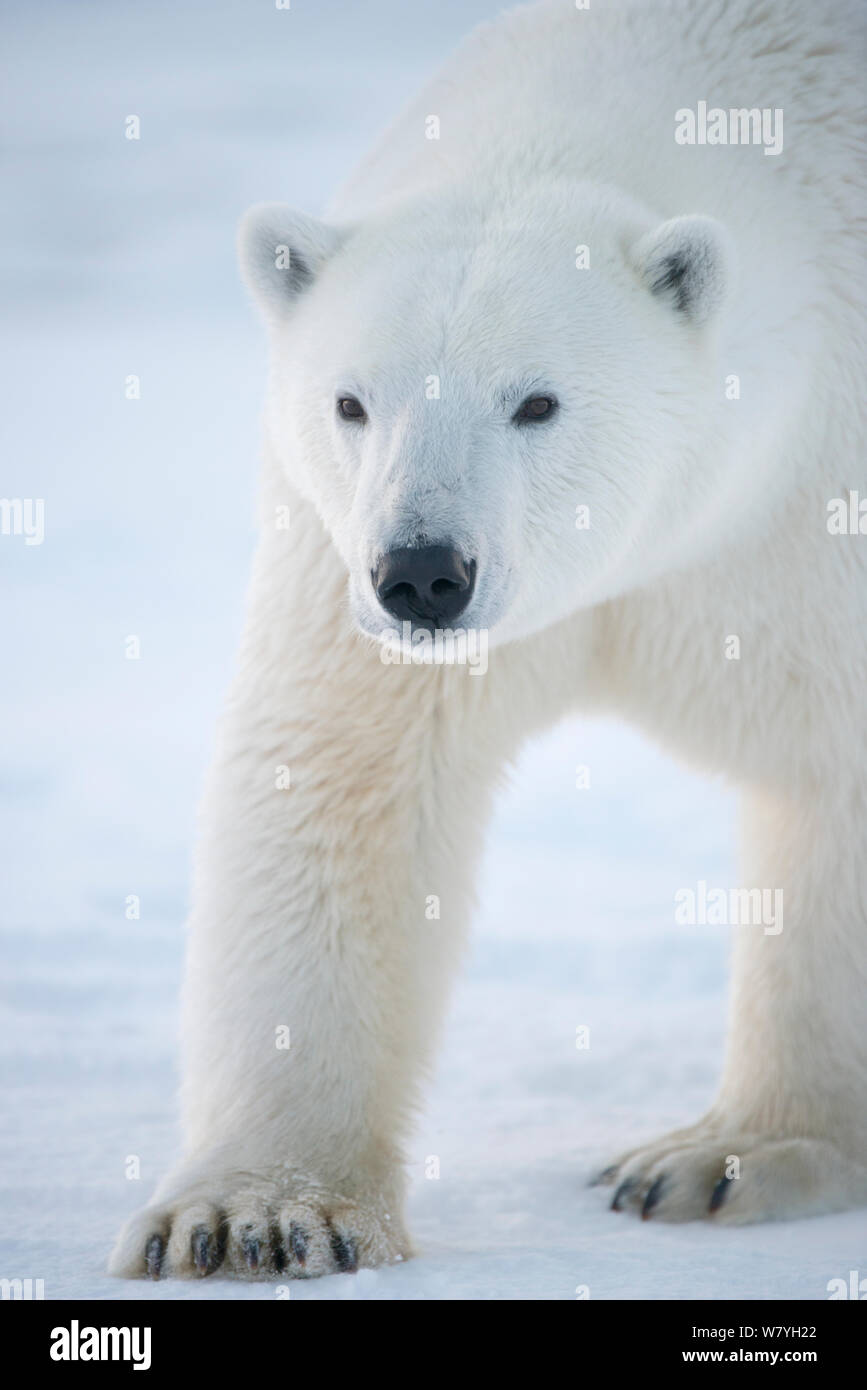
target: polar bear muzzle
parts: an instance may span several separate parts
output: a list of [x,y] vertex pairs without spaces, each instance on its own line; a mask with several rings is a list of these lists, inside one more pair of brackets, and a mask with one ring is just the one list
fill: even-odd
[[420,547],[403,547],[389,551],[380,558],[371,573],[373,587],[380,604],[394,617],[433,630],[447,626],[454,622],[469,605],[474,590],[476,571],[476,561],[466,562],[457,549],[449,545],[431,545]]

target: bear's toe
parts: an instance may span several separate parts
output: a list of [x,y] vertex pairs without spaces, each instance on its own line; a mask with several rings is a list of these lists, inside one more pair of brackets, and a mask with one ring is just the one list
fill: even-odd
[[728,1225],[808,1216],[845,1209],[867,1201],[867,1169],[846,1157],[830,1142],[812,1138],[763,1136],[754,1134],[720,1135],[693,1130],[680,1132],[645,1148],[632,1151],[604,1170],[596,1181],[614,1187],[610,1208],[617,1212],[633,1212],[646,1220],[681,1222],[705,1219]]
[[158,1279],[166,1277],[199,1278],[213,1275],[258,1280],[271,1277],[306,1278],[373,1267],[403,1259],[409,1252],[400,1222],[393,1227],[389,1213],[302,1184],[298,1196],[286,1199],[279,1183],[263,1184],[262,1192],[247,1189],[225,1199],[204,1200],[200,1189],[162,1206],[153,1206],[135,1215],[123,1230],[109,1262],[109,1272],[117,1277]]

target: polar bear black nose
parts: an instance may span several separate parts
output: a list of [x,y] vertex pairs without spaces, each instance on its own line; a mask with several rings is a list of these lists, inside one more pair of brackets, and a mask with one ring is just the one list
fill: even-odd
[[379,561],[371,575],[374,589],[381,604],[394,616],[402,621],[413,621],[428,627],[441,627],[454,621],[468,606],[473,592],[476,568],[475,561],[466,562],[455,548],[441,545],[413,548],[399,548],[386,553]]

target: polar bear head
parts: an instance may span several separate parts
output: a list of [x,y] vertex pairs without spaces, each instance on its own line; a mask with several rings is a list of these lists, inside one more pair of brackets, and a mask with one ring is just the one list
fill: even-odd
[[384,639],[400,618],[417,626],[487,628],[492,642],[515,639],[649,581],[700,552],[724,507],[726,441],[716,343],[730,276],[730,250],[722,227],[694,214],[663,221],[613,189],[545,183],[501,201],[464,189],[399,201],[352,225],[331,225],[271,204],[251,209],[241,229],[243,276],[264,309],[273,354],[266,422],[270,445],[293,485],[313,502],[348,569],[352,612],[359,628]]

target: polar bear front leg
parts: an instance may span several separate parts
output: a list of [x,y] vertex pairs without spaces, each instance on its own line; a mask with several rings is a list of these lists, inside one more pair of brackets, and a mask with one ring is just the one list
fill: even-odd
[[812,1215],[867,1204],[867,811],[864,788],[852,786],[847,796],[835,789],[833,806],[818,797],[802,808],[752,800],[747,817],[747,887],[780,890],[782,929],[772,921],[737,928],[727,1060],[719,1098],[700,1123],[621,1156],[599,1179],[614,1186],[613,1210],[636,1210],[646,1218],[682,1221],[706,1217],[729,1224]]
[[125,1227],[110,1261],[111,1272],[126,1277],[170,1275],[310,1276],[402,1259],[411,1252],[403,1221],[402,1146],[460,948],[496,757],[487,755],[494,729],[484,712],[488,679],[453,670],[384,665],[376,648],[351,632],[345,614],[345,581],[323,546],[309,544],[296,565],[278,565],[271,540],[260,558],[241,665],[204,806],[204,829],[191,924],[184,1007],[184,1158],[159,1188],[153,1204]]

